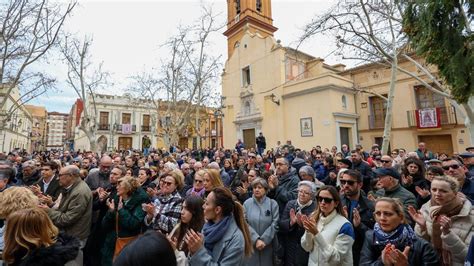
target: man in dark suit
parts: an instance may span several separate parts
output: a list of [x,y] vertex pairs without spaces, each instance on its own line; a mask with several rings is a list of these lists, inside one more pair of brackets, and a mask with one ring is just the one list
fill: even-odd
[[54,202],[59,195],[61,191],[61,189],[57,175],[59,166],[53,161],[49,161],[51,162],[46,162],[42,163],[41,168],[41,177],[33,186],[33,191],[37,193],[39,192],[46,196],[50,196]]

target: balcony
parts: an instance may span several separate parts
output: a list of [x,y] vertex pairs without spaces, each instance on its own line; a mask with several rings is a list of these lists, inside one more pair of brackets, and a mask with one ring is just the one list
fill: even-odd
[[383,129],[385,124],[385,117],[380,118],[376,119],[373,115],[369,115],[368,117],[369,125],[369,129]]
[[[441,126],[457,125],[457,117],[455,109],[452,105],[448,107],[441,107],[437,108],[440,114],[440,122]],[[417,127],[416,113],[417,113],[419,109],[415,110],[411,110],[407,111],[407,116],[408,126],[411,127]]]
[[[115,131],[122,132],[123,126],[123,124],[115,124],[115,128],[117,130]],[[130,131],[135,132],[136,132],[136,125],[132,125],[132,130]]]
[[143,125],[142,127],[141,125],[141,131],[144,132],[150,132],[151,130],[151,126],[147,125]]
[[98,130],[110,130],[110,125],[108,124],[99,124],[98,126]]

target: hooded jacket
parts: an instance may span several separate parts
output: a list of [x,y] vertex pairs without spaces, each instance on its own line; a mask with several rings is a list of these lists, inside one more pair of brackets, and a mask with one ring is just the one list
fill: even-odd
[[68,262],[74,260],[77,256],[79,252],[80,247],[80,243],[78,239],[61,233],[58,236],[57,241],[52,245],[48,247],[42,247],[34,250],[29,253],[26,257],[22,259],[22,255],[19,254],[12,265],[25,266],[63,266]]

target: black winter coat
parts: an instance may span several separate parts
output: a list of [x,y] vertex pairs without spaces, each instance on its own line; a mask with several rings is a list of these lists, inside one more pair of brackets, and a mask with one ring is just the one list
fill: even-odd
[[[301,238],[305,232],[304,228],[299,226],[297,223],[290,227],[290,210],[294,209],[296,213],[299,207],[296,200],[292,200],[287,203],[285,208],[283,212],[280,217],[279,226],[279,238],[280,244],[284,251],[284,266],[293,266],[308,265],[309,253],[304,250],[301,246]],[[309,216],[314,210],[316,206],[315,200],[312,204],[302,209],[301,213]]]
[[[425,266],[435,266],[439,265],[439,258],[437,253],[432,247],[430,243],[421,238],[417,237],[410,249],[408,259],[408,265]],[[374,234],[372,230],[368,230],[366,234],[365,240],[361,252],[359,265],[369,266],[383,266],[381,257],[382,251],[385,247],[381,245],[375,245],[373,237]],[[404,247],[396,247],[403,252]]]
[[[359,200],[358,207],[359,214],[361,218],[361,222],[358,227],[354,227],[355,237],[355,241],[352,247],[353,262],[355,266],[359,265],[360,251],[363,245],[365,237],[366,232],[373,229],[375,222],[373,217],[374,207],[374,202],[369,201],[362,190]],[[342,206],[350,207],[350,200],[343,195],[341,199]],[[353,223],[352,221],[349,222]]]
[[363,180],[363,188],[364,192],[368,193],[369,190],[370,192],[370,182],[373,177],[373,173],[371,168],[367,162],[362,161],[359,163],[353,163],[352,168],[353,170],[357,170],[361,173]]
[[17,254],[15,261],[15,263],[9,265],[18,266],[62,266],[66,263],[75,259],[79,252],[80,247],[80,243],[78,239],[61,233],[58,236],[56,243],[48,247],[43,247],[34,250],[28,255],[25,258],[21,259],[24,254]]

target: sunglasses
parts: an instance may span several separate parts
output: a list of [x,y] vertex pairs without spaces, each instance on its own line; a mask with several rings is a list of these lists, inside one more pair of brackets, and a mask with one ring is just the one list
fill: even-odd
[[327,203],[329,204],[333,202],[335,200],[332,198],[330,198],[318,196],[317,198],[318,202],[322,203],[321,202]]
[[170,186],[174,184],[173,182],[163,181],[162,180],[162,184],[165,185]]
[[350,186],[354,185],[356,182],[357,181],[349,180],[342,180],[341,178],[340,182],[342,186],[343,185],[348,184]]
[[391,161],[389,160],[379,160],[383,163],[391,163]]
[[447,171],[451,168],[454,170],[458,169],[459,167],[460,169],[460,165],[458,164],[452,164],[454,165],[449,165],[441,167],[446,171]]

